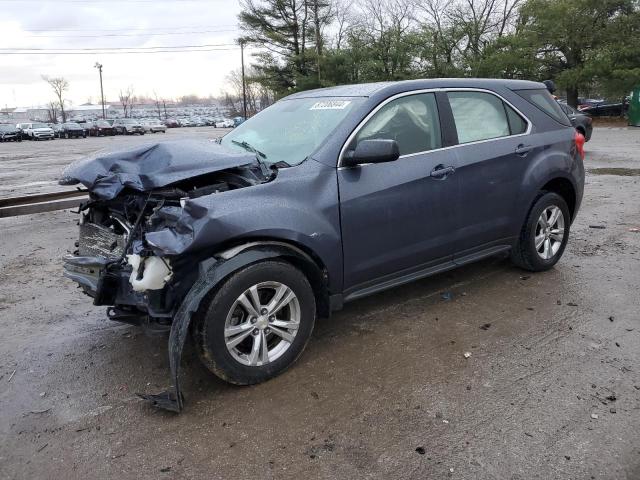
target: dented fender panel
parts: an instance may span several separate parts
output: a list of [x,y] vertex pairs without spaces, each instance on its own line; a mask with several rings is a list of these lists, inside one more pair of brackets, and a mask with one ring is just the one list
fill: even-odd
[[337,182],[334,169],[310,159],[295,167],[280,169],[276,178],[267,183],[187,200],[173,223],[155,231],[145,233],[145,240],[157,256],[185,255],[209,250],[213,253],[222,245],[231,245],[253,240],[284,240],[304,247],[317,255],[328,270],[330,291],[340,292],[342,287],[342,248],[341,244]]

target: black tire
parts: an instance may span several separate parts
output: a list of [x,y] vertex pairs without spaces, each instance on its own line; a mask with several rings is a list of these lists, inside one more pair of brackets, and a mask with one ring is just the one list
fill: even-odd
[[[553,267],[560,259],[565,249],[569,236],[571,219],[568,207],[564,199],[556,193],[543,191],[536,198],[523,226],[517,244],[512,248],[511,255],[511,259],[514,264],[523,269],[534,272],[547,270]],[[538,227],[538,223],[543,211],[554,206],[558,207],[562,213],[564,224],[564,230],[563,237],[557,252],[547,259],[542,258],[535,246],[535,238]]]
[[[269,260],[250,265],[234,273],[218,288],[207,296],[203,302],[194,322],[194,338],[197,351],[204,365],[219,378],[236,385],[250,385],[266,381],[280,374],[293,364],[302,353],[312,333],[316,315],[315,298],[310,284],[304,274],[290,264],[283,261]],[[251,287],[262,282],[279,282],[289,287],[297,298],[300,309],[300,323],[296,334],[286,350],[279,357],[264,365],[254,366],[245,365],[232,356],[225,343],[224,329],[227,317],[238,298]],[[251,333],[246,341],[253,342]],[[273,339],[280,340],[271,333]]]

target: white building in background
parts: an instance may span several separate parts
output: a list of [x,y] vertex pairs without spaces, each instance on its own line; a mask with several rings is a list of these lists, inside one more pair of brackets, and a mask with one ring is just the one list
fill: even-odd
[[[85,104],[67,108],[68,113],[67,118],[70,120],[90,120],[102,118],[102,105]],[[106,118],[110,118],[110,115],[117,110],[111,105],[105,104],[105,110]]]
[[0,121],[4,123],[13,123],[26,122],[31,120],[40,121],[46,121],[48,118],[48,110],[44,107],[18,107],[16,108],[6,108],[0,109]]

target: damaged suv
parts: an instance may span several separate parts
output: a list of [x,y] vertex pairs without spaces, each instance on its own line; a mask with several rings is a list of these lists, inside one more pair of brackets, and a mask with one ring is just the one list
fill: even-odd
[[311,335],[316,317],[325,317],[349,301],[509,250],[516,265],[535,272],[551,268],[561,258],[583,194],[584,174],[581,146],[571,123],[541,83],[508,80],[442,79],[345,86],[297,93],[275,103],[216,142],[170,141],[150,144],[127,151],[104,154],[72,164],[63,172],[62,185],[84,184],[91,198],[80,207],[80,236],[75,253],[65,258],[64,275],[77,282],[96,304],[108,306],[108,318],[169,332],[169,352],[173,389],[158,395],[144,395],[158,406],[179,412],[184,405],[179,383],[180,356],[189,331],[202,361],[214,374],[231,383],[245,385],[264,381],[281,373],[299,357]]

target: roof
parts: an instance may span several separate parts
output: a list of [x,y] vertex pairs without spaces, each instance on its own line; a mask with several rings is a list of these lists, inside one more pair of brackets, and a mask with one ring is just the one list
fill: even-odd
[[[87,111],[102,110],[102,106],[100,105],[84,104],[86,105],[80,105],[72,107],[69,108],[69,110],[74,112]],[[111,105],[105,104],[105,109],[107,109],[111,107]]]
[[403,86],[408,90],[417,89],[440,88],[495,88],[500,86],[515,90],[546,88],[542,83],[523,80],[475,78],[438,78],[436,79],[423,79],[392,82],[382,82],[347,85],[304,91],[285,97],[286,99],[324,97],[368,97],[387,88],[396,89]]

